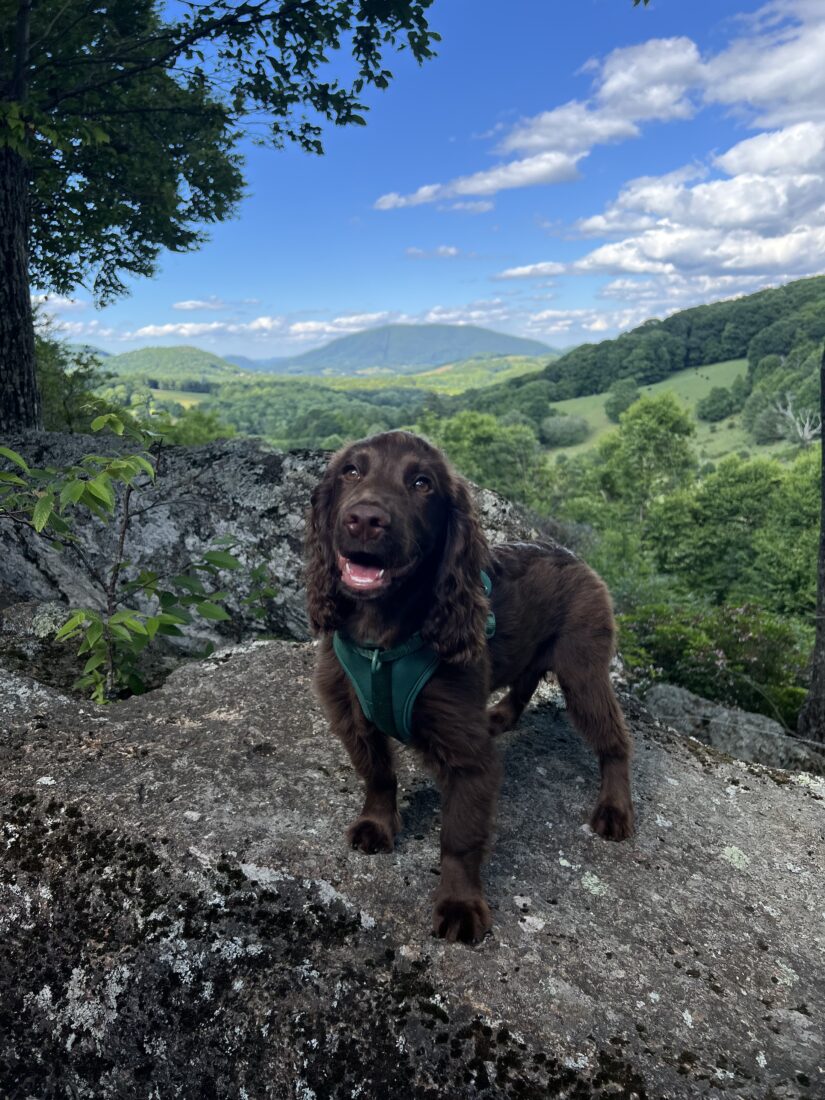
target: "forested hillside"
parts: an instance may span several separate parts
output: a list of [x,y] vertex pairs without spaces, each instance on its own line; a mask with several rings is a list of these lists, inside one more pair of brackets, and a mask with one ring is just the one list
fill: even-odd
[[762,381],[778,367],[774,360],[759,372],[760,363],[768,356],[798,353],[777,388],[789,381],[797,389],[803,380],[798,374],[802,359],[825,335],[825,275],[742,297],[685,310],[663,320],[653,319],[613,340],[579,346],[548,365],[537,377],[512,379],[499,388],[481,393],[468,393],[453,402],[452,409],[472,408],[478,411],[523,410],[539,397],[548,403],[606,391],[622,379],[632,379],[638,385],[655,383],[682,369],[747,357],[749,377],[754,384]]

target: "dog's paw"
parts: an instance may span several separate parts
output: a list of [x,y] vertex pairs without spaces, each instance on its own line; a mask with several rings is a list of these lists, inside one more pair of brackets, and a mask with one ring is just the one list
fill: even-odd
[[392,852],[394,848],[394,835],[385,823],[373,818],[359,817],[347,830],[347,839],[352,848],[360,850],[368,854],[373,854],[381,852]]
[[492,917],[489,907],[483,897],[460,898],[447,896],[437,901],[434,911],[433,924],[433,934],[450,942],[474,943],[480,941],[492,926]]
[[514,729],[517,719],[512,707],[505,699],[489,709],[487,713],[489,735],[494,737]]
[[606,839],[614,841],[623,841],[634,834],[634,816],[632,804],[620,805],[607,802],[598,802],[590,821],[590,825],[594,832]]

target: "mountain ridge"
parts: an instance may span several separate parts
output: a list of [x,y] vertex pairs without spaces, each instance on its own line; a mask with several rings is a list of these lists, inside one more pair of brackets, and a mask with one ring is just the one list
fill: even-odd
[[546,356],[551,359],[559,354],[556,350],[540,341],[509,335],[479,326],[439,324],[391,324],[364,330],[339,337],[318,348],[293,356],[254,360],[244,356],[226,355],[225,360],[247,370],[283,374],[352,374],[375,371],[412,374],[463,360],[483,357],[526,356]]

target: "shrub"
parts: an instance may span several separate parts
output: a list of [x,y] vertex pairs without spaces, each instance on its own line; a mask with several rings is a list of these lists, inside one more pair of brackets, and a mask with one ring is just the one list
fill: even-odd
[[707,608],[660,604],[643,606],[619,617],[622,635],[621,651],[628,669],[634,677],[669,681],[716,702],[767,715],[783,723],[789,729],[794,729],[806,691],[807,668],[814,632],[798,620],[768,612],[751,604]]
[[591,432],[590,425],[586,419],[576,416],[550,416],[543,420],[540,430],[541,441],[548,447],[567,447],[583,442]]
[[641,396],[635,378],[623,378],[616,381],[610,386],[604,406],[605,412],[609,419],[614,423],[618,423],[622,413],[638,400]]
[[696,415],[698,419],[714,423],[722,420],[734,412],[733,401],[730,391],[726,388],[717,386],[712,388],[708,394],[697,402],[696,409]]

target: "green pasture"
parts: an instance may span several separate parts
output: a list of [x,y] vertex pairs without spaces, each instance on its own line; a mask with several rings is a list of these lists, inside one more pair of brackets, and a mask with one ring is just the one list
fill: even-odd
[[[688,369],[673,374],[663,381],[639,388],[641,393],[654,395],[665,392],[673,393],[695,418],[696,404],[716,386],[729,387],[736,377],[747,372],[747,359],[736,359]],[[736,416],[712,425],[698,420],[695,446],[700,459],[715,460],[728,453],[745,449],[753,451],[756,446],[739,425]],[[601,393],[555,403],[556,408],[568,414],[584,417],[591,426],[591,434],[583,443],[564,449],[564,453],[572,455],[592,448],[604,434],[616,427],[607,417],[604,408],[607,394]],[[761,453],[771,448],[759,447]]]
[[198,405],[211,395],[204,393],[199,393],[170,389],[155,389],[150,391],[152,396],[158,401],[167,402],[177,402],[183,407],[187,409]]
[[524,374],[540,370],[547,365],[551,357],[508,356],[504,357],[469,359],[448,364],[423,372],[412,374],[380,373],[364,373],[340,377],[291,375],[296,380],[317,382],[327,388],[349,391],[356,390],[377,390],[399,386],[423,389],[448,395],[458,394],[470,389],[484,388]]

